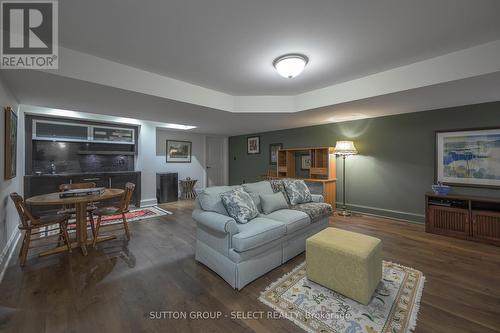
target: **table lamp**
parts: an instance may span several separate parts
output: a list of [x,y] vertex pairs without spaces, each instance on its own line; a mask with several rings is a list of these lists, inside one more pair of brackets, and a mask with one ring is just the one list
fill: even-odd
[[351,214],[347,209],[346,205],[345,186],[346,179],[345,174],[346,174],[345,163],[346,157],[357,154],[358,153],[353,141],[337,141],[334,150],[334,155],[343,157],[343,203],[342,210],[338,214],[342,216],[350,216]]

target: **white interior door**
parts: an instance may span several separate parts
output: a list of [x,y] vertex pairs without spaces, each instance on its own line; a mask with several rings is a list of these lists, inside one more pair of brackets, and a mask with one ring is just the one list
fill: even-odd
[[213,186],[224,185],[224,163],[225,165],[224,156],[224,138],[216,137],[206,137],[206,157],[207,185],[208,187]]

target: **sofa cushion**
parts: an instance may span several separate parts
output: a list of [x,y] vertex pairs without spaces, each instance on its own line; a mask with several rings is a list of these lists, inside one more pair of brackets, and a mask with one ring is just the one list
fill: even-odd
[[287,194],[291,205],[296,205],[301,203],[312,202],[312,196],[309,189],[303,180],[299,179],[283,179],[282,181]]
[[288,204],[285,199],[283,193],[279,192],[278,193],[268,194],[263,194],[259,195],[262,208],[262,210],[265,214],[269,214],[277,210],[282,209],[286,209],[288,208]]
[[285,224],[280,222],[263,217],[258,217],[245,224],[238,224],[239,232],[232,237],[232,246],[236,251],[241,252],[255,248],[284,236],[286,232]]
[[269,182],[270,181],[261,181],[259,182],[242,184],[243,189],[247,192],[249,193],[257,207],[258,211],[261,213],[263,212],[260,199],[259,194],[271,194],[274,192],[273,191]]
[[250,195],[241,188],[235,189],[221,194],[221,199],[228,214],[232,217],[239,223],[246,223],[259,215],[258,209]]
[[267,218],[278,221],[284,223],[286,227],[286,233],[287,235],[291,234],[296,231],[305,227],[311,223],[309,216],[305,213],[297,210],[285,209],[281,209],[264,216]]
[[249,193],[264,194],[272,194],[273,190],[269,181],[261,181],[259,182],[242,184],[243,189],[247,192]]
[[258,194],[254,193],[249,193],[249,194],[254,202],[260,214],[261,213],[263,212],[261,203],[260,196]]
[[213,187],[209,187],[204,189],[199,193],[198,198],[201,208],[206,211],[211,211],[228,216],[229,216],[223,204],[220,196],[222,193],[230,191],[241,186],[215,186]]

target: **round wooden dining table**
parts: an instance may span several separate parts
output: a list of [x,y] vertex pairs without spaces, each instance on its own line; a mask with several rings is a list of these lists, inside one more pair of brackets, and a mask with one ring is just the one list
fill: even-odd
[[[87,205],[92,202],[96,202],[110,199],[124,195],[124,189],[105,189],[104,193],[100,195],[96,195],[76,197],[60,198],[60,192],[45,194],[31,197],[25,200],[28,205],[74,205],[76,209],[76,241],[70,244],[72,248],[80,247],[82,251],[83,255],[87,255],[87,251],[86,246],[93,241],[88,239],[87,230]],[[39,256],[43,256],[61,252],[67,251],[67,247],[65,245],[40,253]],[[98,242],[116,238],[116,236],[103,236],[98,238]]]

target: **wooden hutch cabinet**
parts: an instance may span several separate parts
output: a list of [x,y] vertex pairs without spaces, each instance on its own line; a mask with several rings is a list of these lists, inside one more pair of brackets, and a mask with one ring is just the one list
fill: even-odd
[[475,197],[471,196],[451,195],[442,196],[431,193],[426,193],[426,232],[439,234],[464,239],[492,244],[500,246],[500,198]]
[[[299,148],[281,149],[278,151],[277,172],[278,178],[296,178],[303,179],[313,194],[322,194],[326,203],[330,203],[335,210],[336,204],[336,161],[333,152],[333,147],[312,147],[310,148]],[[310,156],[310,165],[305,169],[301,168],[301,160],[302,156]]]

